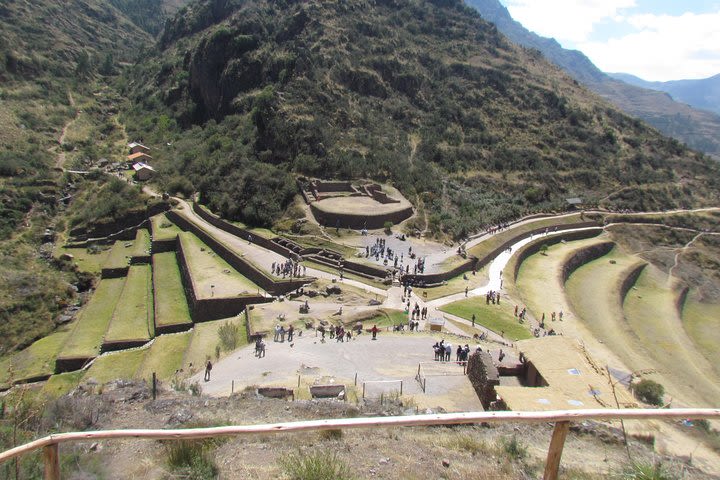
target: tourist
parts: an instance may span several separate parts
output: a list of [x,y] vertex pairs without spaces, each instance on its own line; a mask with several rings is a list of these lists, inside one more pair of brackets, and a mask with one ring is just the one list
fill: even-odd
[[209,359],[206,364],[206,366],[204,376],[204,381],[206,382],[210,381],[210,376],[213,365]]
[[456,353],[456,362],[460,362],[462,359],[463,349],[461,345],[458,345]]
[[288,328],[287,332],[288,336],[288,342],[292,342],[293,340],[294,333],[294,329],[293,325],[290,325]]
[[378,329],[376,325],[373,325],[372,329],[371,330],[372,336],[372,340],[376,340],[377,334],[379,330]]
[[453,344],[449,343],[445,345],[445,352],[444,361],[450,361],[451,356],[452,352],[452,345]]
[[278,342],[279,341],[280,331],[280,325],[278,324],[277,323],[274,329],[274,342]]
[[280,326],[279,335],[280,333],[280,342],[283,343],[285,342],[285,337],[286,331],[284,327],[285,326]]
[[468,297],[468,288],[466,285],[465,290],[465,297]]
[[476,317],[477,316],[473,313],[471,319],[473,328],[474,326],[475,328]]

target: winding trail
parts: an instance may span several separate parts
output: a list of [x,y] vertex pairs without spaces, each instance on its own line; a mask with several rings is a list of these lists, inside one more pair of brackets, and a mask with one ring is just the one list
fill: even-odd
[[[78,120],[80,113],[80,111],[76,109],[74,117],[66,122],[58,139],[58,145],[50,148],[50,151],[57,149],[58,152],[55,164],[55,168],[60,170],[64,169],[64,166],[66,159],[65,151],[63,150],[63,146],[68,130],[72,124]],[[75,108],[75,102],[71,92],[68,91],[68,99],[71,107]]]

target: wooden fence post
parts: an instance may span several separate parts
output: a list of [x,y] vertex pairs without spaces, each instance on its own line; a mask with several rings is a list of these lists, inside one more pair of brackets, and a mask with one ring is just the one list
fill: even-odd
[[58,443],[54,443],[43,447],[44,478],[44,480],[60,480],[59,446]]
[[557,480],[562,452],[569,429],[569,421],[558,421],[555,425],[548,452],[543,480]]

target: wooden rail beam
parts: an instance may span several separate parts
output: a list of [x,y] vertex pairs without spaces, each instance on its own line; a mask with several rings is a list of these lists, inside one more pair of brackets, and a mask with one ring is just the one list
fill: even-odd
[[593,409],[533,412],[515,411],[476,412],[387,417],[346,418],[288,422],[269,424],[232,426],[186,429],[132,429],[60,433],[50,435],[0,453],[0,464],[14,458],[38,449],[66,442],[128,438],[139,438],[159,440],[197,439],[224,436],[326,430],[348,428],[382,428],[412,426],[421,426],[486,423],[531,423],[564,422],[588,420],[609,420],[632,419],[640,420],[715,419],[720,418],[720,409]]

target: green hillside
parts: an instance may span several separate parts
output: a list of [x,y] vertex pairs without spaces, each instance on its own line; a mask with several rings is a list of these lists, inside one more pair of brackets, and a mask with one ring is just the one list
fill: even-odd
[[163,147],[156,152],[169,189],[179,191],[197,189],[208,206],[230,218],[264,226],[272,223],[292,199],[293,174],[347,178],[367,177],[394,182],[409,199],[423,198],[432,231],[460,237],[485,225],[538,209],[563,208],[565,196],[580,195],[588,201],[621,208],[649,209],[699,205],[717,197],[718,165],[619,112],[546,62],[538,53],[514,46],[472,9],[457,1],[248,2],[239,1],[197,1],[169,22],[161,36],[158,54],[129,71],[124,90],[133,103],[126,114],[134,134]]

